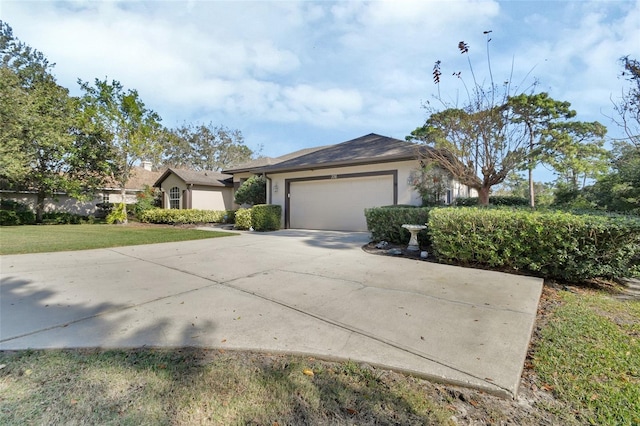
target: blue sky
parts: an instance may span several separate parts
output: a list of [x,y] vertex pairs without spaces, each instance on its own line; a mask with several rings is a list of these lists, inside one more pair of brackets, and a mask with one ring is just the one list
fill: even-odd
[[[494,77],[499,81],[509,78],[513,64],[513,81],[528,85],[537,79],[539,91],[548,91],[553,98],[570,102],[582,121],[599,121],[609,127],[611,137],[622,135],[607,117],[613,114],[611,99],[618,97],[624,85],[617,60],[625,55],[640,59],[640,1],[376,1],[372,2],[202,1],[60,1],[0,0],[0,18],[12,26],[15,36],[42,52],[57,66],[53,69],[59,83],[79,95],[77,80],[117,79],[127,88],[137,89],[147,106],[162,115],[164,126],[173,127],[186,122],[209,122],[241,130],[250,148],[262,147],[262,155],[276,156],[307,147],[341,142],[373,132],[402,139],[427,119],[422,105],[438,92],[430,77],[435,60],[442,61],[443,78],[440,89],[443,97],[455,100],[463,87],[451,74],[457,70],[469,79],[467,60],[456,49],[461,39],[470,45],[470,57],[479,80],[488,79],[485,30],[491,30],[490,54]],[[543,173],[536,180],[552,179]]]

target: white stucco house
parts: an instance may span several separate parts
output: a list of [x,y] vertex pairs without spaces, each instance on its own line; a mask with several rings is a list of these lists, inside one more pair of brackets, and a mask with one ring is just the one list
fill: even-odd
[[162,194],[162,208],[173,209],[229,210],[236,208],[233,199],[233,183],[231,175],[210,171],[196,171],[173,168],[169,168],[157,178],[153,186],[159,188]]
[[[376,134],[370,134],[338,144],[306,149],[276,158],[263,158],[223,171],[226,175],[232,175],[233,186],[236,188],[251,175],[260,174],[267,178],[267,202],[283,206],[283,228],[352,231],[367,231],[364,208],[403,204],[408,205],[422,205],[422,200],[412,186],[416,171],[421,168],[420,158],[425,156],[421,152],[425,147],[409,142]],[[446,194],[447,202],[452,202],[458,197],[476,196],[475,192],[451,179]]]

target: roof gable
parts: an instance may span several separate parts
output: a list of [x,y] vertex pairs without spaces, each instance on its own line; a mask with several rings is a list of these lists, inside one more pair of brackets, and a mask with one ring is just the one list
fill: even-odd
[[213,171],[198,171],[172,168],[168,168],[156,181],[153,186],[158,187],[169,175],[174,174],[188,185],[196,185],[220,187],[225,187],[232,186],[232,182],[229,180],[233,177],[231,175]]
[[327,146],[310,153],[296,157],[290,160],[281,162],[270,166],[263,167],[260,171],[265,172],[292,171],[323,167],[341,166],[415,159],[419,157],[420,145],[413,143],[372,133],[367,135],[335,145]]

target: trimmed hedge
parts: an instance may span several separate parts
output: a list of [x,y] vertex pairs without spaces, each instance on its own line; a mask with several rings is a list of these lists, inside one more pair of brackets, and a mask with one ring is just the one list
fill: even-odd
[[251,219],[254,230],[259,231],[272,231],[280,229],[282,212],[282,208],[280,205],[266,204],[259,204],[253,206],[251,209]]
[[4,210],[0,210],[0,226],[7,226],[22,225],[31,224],[35,223],[35,216],[33,212],[29,211],[20,211]]
[[34,224],[36,219],[35,215],[27,205],[11,199],[0,199],[0,226],[10,226],[19,225]]
[[[489,196],[489,204],[495,206],[529,206],[530,204],[529,199],[523,197],[511,196]],[[479,197],[460,197],[455,200],[455,206],[468,206],[466,207],[477,206],[479,203]]]
[[233,211],[218,211],[208,210],[186,209],[150,209],[141,213],[139,218],[141,222],[165,224],[188,223],[232,223],[235,215]]
[[95,218],[66,212],[45,212],[43,215],[43,224],[80,224],[89,222],[93,223]]
[[594,278],[616,278],[630,276],[640,272],[638,262],[640,255],[640,219],[633,217],[610,217],[599,215],[579,215],[563,212],[537,212],[510,209],[447,208],[431,210],[429,217],[429,228],[435,253],[440,260],[457,263],[485,265],[494,268],[508,269],[530,273],[541,277],[577,281]]
[[[409,242],[410,236],[410,232],[400,226],[404,224],[412,224],[425,225],[429,218],[429,214],[432,208],[424,207],[390,206],[375,208],[369,208],[364,211],[368,229],[374,241],[385,241],[396,244],[405,244]],[[418,239],[421,244],[426,245],[430,243],[428,228],[418,234]]]
[[235,216],[235,228],[242,230],[247,230],[252,227],[252,214],[250,208],[241,208],[236,211]]

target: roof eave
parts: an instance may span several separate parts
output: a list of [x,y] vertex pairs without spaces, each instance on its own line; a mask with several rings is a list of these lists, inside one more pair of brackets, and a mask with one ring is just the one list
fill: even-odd
[[314,170],[332,168],[345,167],[371,164],[386,163],[400,161],[406,161],[419,160],[419,157],[415,154],[410,155],[402,154],[404,155],[390,156],[379,158],[371,158],[340,161],[330,162],[319,164],[315,164],[299,165],[287,167],[266,167],[255,171],[257,172],[264,173],[280,173],[302,171]]

